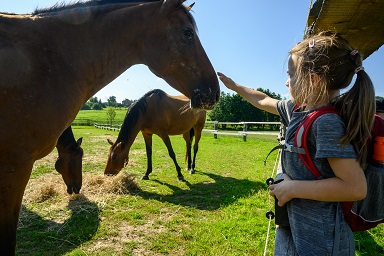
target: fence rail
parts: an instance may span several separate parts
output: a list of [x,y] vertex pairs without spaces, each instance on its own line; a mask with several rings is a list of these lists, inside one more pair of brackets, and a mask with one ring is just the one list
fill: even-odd
[[[203,132],[208,132],[212,133],[215,139],[217,139],[217,136],[220,135],[241,136],[244,142],[247,138],[247,135],[257,135],[255,134],[264,135],[276,135],[276,136],[280,133],[277,131],[248,131],[248,125],[261,125],[276,126],[280,126],[280,122],[224,122],[210,121],[206,121],[206,124],[212,124],[214,127],[214,129],[203,129]],[[94,127],[97,128],[119,132],[121,127],[121,125],[117,125],[103,124],[94,123]],[[220,124],[223,128],[223,125],[242,125],[243,127],[243,131],[225,131],[219,130],[219,129]]]
[[[210,132],[214,135],[214,138],[217,138],[218,135],[242,136],[244,142],[247,138],[247,135],[254,134],[274,135],[278,136],[278,130],[280,126],[280,122],[226,122],[210,121],[206,121],[206,124],[209,124],[213,125],[213,129],[208,130],[204,130]],[[234,132],[223,131],[219,131],[219,127],[221,126],[221,127],[224,131],[227,125],[242,126],[242,131]],[[248,128],[254,125],[261,126],[265,129],[265,126],[269,126],[270,130],[277,130],[275,131],[248,131]]]
[[94,123],[94,127],[97,128],[108,130],[117,131],[119,132],[120,131],[121,125],[117,125],[103,124]]

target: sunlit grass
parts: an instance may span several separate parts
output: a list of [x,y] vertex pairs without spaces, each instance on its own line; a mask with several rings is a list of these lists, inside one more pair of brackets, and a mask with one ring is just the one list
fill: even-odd
[[[54,169],[55,151],[36,163],[24,197],[17,237],[17,255],[24,255],[263,255],[268,227],[268,219],[264,216],[268,210],[273,209],[265,181],[272,173],[275,154],[270,156],[267,166],[262,165],[264,158],[277,141],[275,136],[249,136],[245,143],[241,137],[224,136],[214,139],[212,134],[204,133],[201,140],[196,165],[197,172],[193,175],[183,170],[186,182],[178,182],[176,170],[164,144],[158,137],[154,135],[153,148],[153,172],[148,181],[139,180],[146,170],[145,144],[140,133],[131,150],[130,163],[118,177],[103,177],[109,146],[105,139],[116,140],[117,132],[102,130],[91,127],[75,127],[74,132],[76,138],[83,137],[84,158],[83,163],[84,178],[81,196],[68,196],[65,191],[65,185],[60,176]],[[357,255],[378,255],[383,254],[384,241],[381,235],[384,230],[382,225],[375,229],[354,235],[360,248]],[[180,166],[184,167],[185,144],[181,136],[172,136],[171,140]],[[273,255],[274,227],[272,222],[267,255]],[[125,190],[111,188],[125,186],[124,176],[135,181],[137,187],[130,187]]]

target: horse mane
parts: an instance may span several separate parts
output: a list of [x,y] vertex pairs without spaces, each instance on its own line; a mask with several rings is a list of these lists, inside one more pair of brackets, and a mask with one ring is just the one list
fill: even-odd
[[155,89],[150,91],[145,94],[138,100],[131,104],[131,106],[129,107],[125,117],[116,141],[113,146],[114,146],[121,141],[126,142],[129,140],[132,135],[132,130],[140,117],[141,116],[145,115],[147,111],[147,97],[148,97],[154,94],[157,94],[160,98],[166,95],[167,94],[163,91],[159,89]]
[[62,3],[57,3],[54,5],[50,7],[39,9],[38,8],[31,14],[36,15],[46,15],[55,13],[76,8],[88,7],[92,7],[105,5],[112,4],[121,4],[128,3],[126,4],[132,3],[133,5],[136,4],[148,2],[153,2],[162,1],[160,0],[93,0],[85,1],[79,0],[76,2],[68,3],[60,2]]
[[70,127],[66,129],[58,139],[56,147],[59,148],[65,148],[68,150],[75,151],[78,147],[78,146],[74,137],[74,135],[72,130]]
[[[68,3],[60,2],[62,3],[57,3],[51,7],[40,9],[35,9],[32,15],[46,16],[57,14],[63,11],[79,8],[94,7],[106,5],[119,4],[132,4],[132,6],[143,3],[163,1],[164,0],[89,0],[87,1],[77,0],[77,2]],[[194,17],[191,14],[185,7],[184,11],[195,28],[197,33],[198,31]]]

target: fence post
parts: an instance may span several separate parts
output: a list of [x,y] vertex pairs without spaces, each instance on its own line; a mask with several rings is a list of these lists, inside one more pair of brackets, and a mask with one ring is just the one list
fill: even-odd
[[[215,121],[214,124],[214,130],[216,130],[217,132],[218,128],[218,121]],[[218,134],[214,133],[214,138],[217,139],[217,135]]]
[[214,124],[214,130],[218,130],[218,121],[215,121]]

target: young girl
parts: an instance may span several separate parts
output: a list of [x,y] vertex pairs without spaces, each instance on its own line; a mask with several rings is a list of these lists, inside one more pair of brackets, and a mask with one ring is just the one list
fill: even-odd
[[[365,145],[369,137],[375,111],[375,97],[373,85],[369,77],[362,67],[362,56],[338,35],[330,32],[323,32],[304,40],[291,49],[288,64],[288,79],[286,83],[290,92],[291,100],[275,100],[262,93],[237,84],[222,73],[218,72],[219,79],[230,89],[234,90],[255,106],[272,113],[279,114],[284,122],[288,126],[285,139],[287,144],[293,145],[294,134],[301,121],[311,112],[323,106],[332,104],[340,110],[341,116],[331,113],[320,116],[312,125],[307,139],[311,157],[322,175],[321,179],[316,179],[311,172],[307,169],[297,153],[282,151],[282,166],[285,180],[269,187],[270,195],[277,197],[279,206],[287,205],[289,226],[276,229],[275,255],[355,255],[353,233],[344,219],[339,202],[361,200],[366,196],[367,188],[363,167],[366,163],[366,150]],[[356,73],[356,80],[351,89],[340,96],[340,90],[347,88]],[[295,111],[293,105],[301,106]]]

